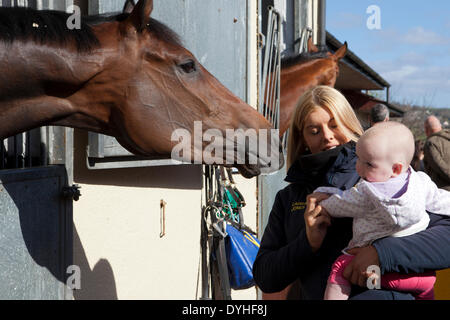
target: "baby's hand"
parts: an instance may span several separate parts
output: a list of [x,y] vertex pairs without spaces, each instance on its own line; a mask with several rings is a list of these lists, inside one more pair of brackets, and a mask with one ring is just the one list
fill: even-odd
[[325,193],[319,192],[315,192],[310,194],[307,196],[307,201],[313,201],[316,203],[318,203],[323,200],[327,199],[332,195]]

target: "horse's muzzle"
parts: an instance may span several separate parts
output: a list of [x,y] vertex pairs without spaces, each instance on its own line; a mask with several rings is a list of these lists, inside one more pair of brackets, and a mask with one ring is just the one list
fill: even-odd
[[279,170],[283,167],[285,162],[284,157],[283,149],[281,145],[279,145],[278,150],[271,150],[269,154],[259,154],[258,164],[247,164],[234,165],[245,178],[252,178],[259,175],[263,174],[264,175],[271,174]]

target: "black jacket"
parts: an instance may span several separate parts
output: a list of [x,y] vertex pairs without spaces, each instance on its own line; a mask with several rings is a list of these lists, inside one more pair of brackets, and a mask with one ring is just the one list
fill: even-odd
[[[355,185],[359,178],[355,170],[356,158],[354,143],[349,143],[341,147],[317,154],[302,156],[289,170],[285,180],[292,183],[277,193],[273,207],[262,239],[260,248],[253,267],[253,275],[256,283],[262,291],[267,293],[279,291],[298,279],[300,280],[300,299],[323,299],[326,283],[332,264],[352,237],[352,218],[333,219],[321,248],[315,253],[312,252],[306,237],[304,217],[306,196],[319,186],[333,186],[345,190]],[[428,230],[403,238],[386,238],[377,240],[374,245],[378,252],[382,272],[422,272],[426,269],[442,269],[450,266],[450,218],[430,214],[431,222]]]

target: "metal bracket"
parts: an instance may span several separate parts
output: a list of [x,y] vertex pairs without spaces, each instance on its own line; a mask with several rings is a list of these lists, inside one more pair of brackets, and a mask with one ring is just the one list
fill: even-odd
[[165,231],[165,219],[166,211],[165,209],[167,204],[162,198],[160,201],[160,233],[159,237],[161,238],[165,236],[166,232]]
[[71,186],[67,186],[63,188],[63,192],[62,196],[65,198],[71,198],[75,201],[78,201],[81,195],[80,188],[81,188],[79,185],[75,184]]
[[264,48],[266,43],[266,38],[263,33],[258,33],[257,36],[257,48],[260,50]]

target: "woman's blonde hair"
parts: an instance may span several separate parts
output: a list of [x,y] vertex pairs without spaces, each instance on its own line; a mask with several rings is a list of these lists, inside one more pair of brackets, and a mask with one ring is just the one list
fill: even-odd
[[333,88],[326,86],[316,86],[303,94],[297,105],[291,120],[288,142],[287,159],[287,169],[295,162],[297,158],[305,153],[306,147],[303,136],[303,132],[305,121],[309,114],[318,108],[322,108],[331,113],[335,120],[340,132],[349,139],[356,142],[363,132],[363,129],[352,108],[347,100],[340,92]]

